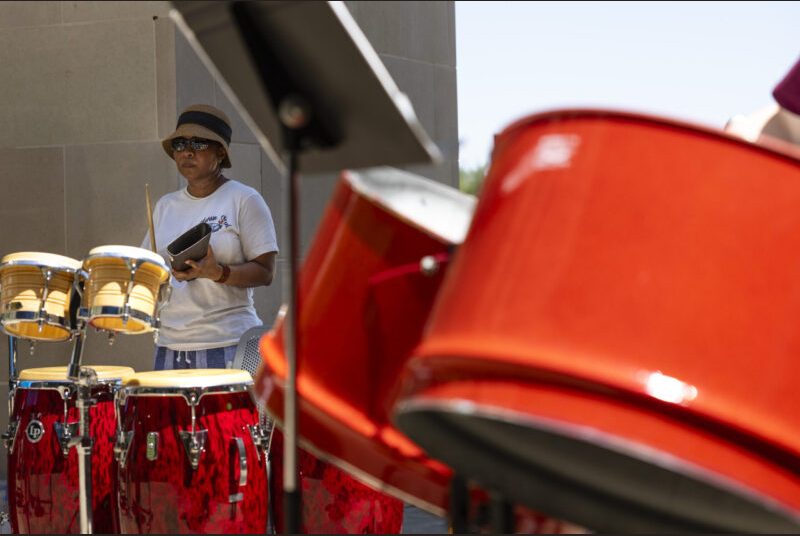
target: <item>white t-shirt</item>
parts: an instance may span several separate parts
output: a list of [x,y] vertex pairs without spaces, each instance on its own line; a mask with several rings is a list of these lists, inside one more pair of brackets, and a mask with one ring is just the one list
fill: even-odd
[[[244,263],[268,252],[278,251],[275,229],[269,208],[260,193],[254,189],[234,180],[229,180],[207,197],[197,198],[190,195],[186,188],[163,196],[155,205],[153,216],[158,251],[165,259],[169,259],[166,249],[169,243],[198,223],[207,222],[212,228],[210,244],[219,263],[232,265]],[[241,288],[218,283],[202,278],[191,281],[178,281],[173,276],[171,280],[172,292],[169,301],[160,314],[161,324],[156,343],[174,350],[195,350],[221,347],[236,344],[243,333],[251,328],[262,324],[255,311],[252,288]],[[149,231],[140,247],[150,249]]]

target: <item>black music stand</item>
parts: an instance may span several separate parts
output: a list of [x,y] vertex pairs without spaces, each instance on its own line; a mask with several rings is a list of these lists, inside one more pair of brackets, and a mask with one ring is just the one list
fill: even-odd
[[184,2],[177,1],[171,16],[210,70],[216,74],[227,95],[238,109],[266,152],[281,170],[288,168],[289,260],[285,274],[288,306],[286,340],[288,373],[284,415],[285,441],[284,495],[288,533],[299,533],[301,505],[297,463],[297,405],[296,392],[298,307],[296,273],[300,255],[298,215],[299,175],[300,163],[306,173],[337,172],[342,169],[438,161],[439,151],[422,128],[407,97],[400,91],[343,3],[316,1],[218,2],[214,1]]

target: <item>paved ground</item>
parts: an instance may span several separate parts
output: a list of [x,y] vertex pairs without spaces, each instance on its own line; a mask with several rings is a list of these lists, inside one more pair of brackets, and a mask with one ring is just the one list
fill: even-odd
[[[4,480],[0,480],[0,511],[6,513],[8,512],[7,489],[7,482]],[[11,534],[11,529],[10,525],[7,521],[0,524],[0,534]]]
[[404,534],[449,534],[448,525],[446,519],[435,516],[412,505],[406,504],[404,510],[404,520],[401,532]]

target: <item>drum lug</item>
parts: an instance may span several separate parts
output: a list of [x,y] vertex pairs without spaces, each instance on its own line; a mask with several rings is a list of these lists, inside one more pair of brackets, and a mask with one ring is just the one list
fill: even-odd
[[127,431],[125,432],[119,432],[117,436],[117,440],[113,448],[115,457],[121,468],[125,467],[131,444],[134,431]]
[[62,451],[62,453],[66,458],[69,454],[70,448],[80,442],[79,427],[79,422],[69,423],[62,423],[57,421],[53,424],[55,433]]
[[19,418],[9,422],[8,428],[6,432],[2,434],[2,436],[5,445],[9,452],[9,453],[13,453],[16,438],[19,424]]
[[199,430],[195,431],[184,431],[178,432],[183,443],[190,461],[192,469],[196,470],[199,465],[199,459],[201,454],[205,449],[205,445],[207,437],[207,430]]
[[160,328],[160,316],[161,312],[166,306],[170,301],[172,292],[172,288],[169,283],[169,279],[168,278],[166,283],[165,283],[159,288],[158,297],[160,301],[159,305],[156,308],[154,322],[154,327],[156,330]]
[[131,309],[130,304],[126,302],[124,305],[123,309],[122,320],[123,326],[127,326],[128,321],[131,315]]
[[146,456],[147,460],[151,461],[155,461],[158,457],[159,432],[148,432],[146,439]]
[[261,451],[266,452],[269,444],[270,435],[266,427],[260,424],[248,425],[247,427],[250,433],[253,442],[256,447],[256,451],[258,459],[261,460]]
[[46,304],[49,292],[49,284],[53,275],[53,271],[49,268],[42,267],[42,274],[44,278],[44,287],[40,305],[38,321],[38,332],[42,333],[45,321],[48,317],[48,313],[45,306]]

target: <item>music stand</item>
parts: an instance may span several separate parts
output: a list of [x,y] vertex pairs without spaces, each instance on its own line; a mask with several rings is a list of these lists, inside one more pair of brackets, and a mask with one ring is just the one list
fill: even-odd
[[285,202],[289,216],[288,262],[285,273],[284,301],[288,303],[285,346],[288,369],[284,416],[285,448],[284,495],[288,533],[299,533],[301,505],[297,463],[297,404],[296,395],[298,299],[296,275],[300,254],[298,212],[300,163],[306,173],[335,172],[342,169],[438,161],[440,153],[420,124],[407,97],[399,90],[374,50],[342,2],[308,2],[274,1],[260,2],[226,1],[175,2],[171,16],[210,71],[216,75],[228,97],[237,108],[267,154],[283,172],[288,169]]

